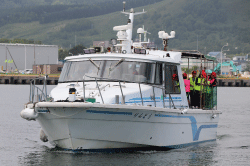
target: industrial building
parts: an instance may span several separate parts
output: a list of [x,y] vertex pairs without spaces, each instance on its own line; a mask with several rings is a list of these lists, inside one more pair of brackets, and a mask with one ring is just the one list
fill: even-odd
[[47,45],[27,44],[16,44],[4,43],[0,43],[0,65],[2,70],[9,71],[19,70],[32,69],[33,65],[44,64],[58,64],[58,46],[56,45]]
[[63,64],[43,64],[39,65],[33,65],[33,73],[36,74],[60,74],[62,70],[63,66]]

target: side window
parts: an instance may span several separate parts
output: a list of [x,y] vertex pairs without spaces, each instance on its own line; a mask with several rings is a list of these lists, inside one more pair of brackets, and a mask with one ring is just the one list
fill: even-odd
[[165,93],[168,94],[180,94],[180,87],[178,75],[177,66],[175,65],[169,64],[165,64],[165,89],[166,89]]
[[157,62],[156,67],[155,82],[155,84],[162,85],[162,75],[163,77],[162,72],[163,74],[162,68],[162,64],[158,63]]

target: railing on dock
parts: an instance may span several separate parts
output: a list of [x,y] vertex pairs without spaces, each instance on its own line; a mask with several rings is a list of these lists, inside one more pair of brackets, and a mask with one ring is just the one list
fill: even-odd
[[[47,101],[47,81],[46,81],[48,76],[43,76],[45,77],[37,78],[30,80],[30,93],[29,100],[31,103],[43,101]],[[37,86],[36,83],[37,79],[38,81],[43,80],[43,84],[42,89]]]

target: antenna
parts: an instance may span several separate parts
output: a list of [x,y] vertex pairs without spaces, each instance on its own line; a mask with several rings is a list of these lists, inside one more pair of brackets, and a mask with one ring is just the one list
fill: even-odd
[[125,12],[125,6],[126,2],[124,0],[123,2],[123,12]]
[[174,38],[175,38],[175,31],[172,30],[170,33],[170,35],[164,31],[160,31],[158,32],[159,38],[161,38],[163,41],[164,51],[167,51],[168,41],[169,39]]
[[133,8],[131,8],[130,12],[125,12],[125,6],[126,2],[124,0],[123,3],[123,10],[124,11],[120,12],[126,15],[129,15],[129,19],[128,20],[127,25],[116,26],[112,28],[114,29],[112,30],[118,31],[117,34],[118,39],[121,41],[121,44],[118,45],[122,47],[122,52],[127,53],[131,53],[131,46],[133,45],[132,36],[133,26],[134,16],[137,15],[146,13],[145,11],[141,12],[137,12],[135,13]]

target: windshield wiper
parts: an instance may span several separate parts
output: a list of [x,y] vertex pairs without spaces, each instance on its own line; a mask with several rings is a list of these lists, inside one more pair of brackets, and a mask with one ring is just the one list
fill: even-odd
[[90,58],[89,57],[90,62],[98,69],[99,72],[100,68],[91,58]]
[[114,70],[114,68],[115,68],[119,65],[124,61],[124,58],[121,59],[121,60],[117,62],[114,66],[109,68],[109,72],[112,72],[110,71]]

